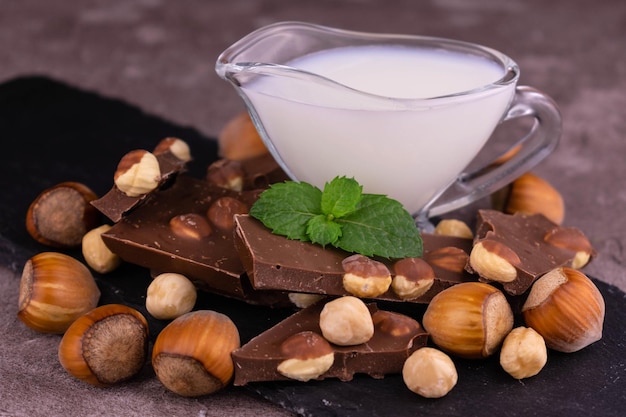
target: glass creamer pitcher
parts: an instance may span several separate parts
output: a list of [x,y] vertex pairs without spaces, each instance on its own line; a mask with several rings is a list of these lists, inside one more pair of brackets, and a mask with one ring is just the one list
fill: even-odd
[[[515,62],[504,54],[484,46],[448,39],[407,35],[362,33],[297,22],[282,22],[256,30],[226,49],[217,59],[216,70],[220,77],[230,82],[243,99],[255,125],[268,149],[292,180],[307,182],[321,188],[336,176],[354,177],[367,193],[384,194],[399,201],[423,224],[431,217],[462,207],[497,190],[533,167],[553,151],[560,138],[561,118],[557,107],[549,97],[530,87],[518,87],[519,69]],[[488,163],[470,172],[463,172],[479,153],[500,122],[529,115],[536,120],[528,134],[516,141],[514,156],[501,164]]]

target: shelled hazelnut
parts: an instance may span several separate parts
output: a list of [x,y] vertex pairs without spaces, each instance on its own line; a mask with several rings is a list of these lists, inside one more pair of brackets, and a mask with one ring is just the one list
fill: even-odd
[[155,155],[145,150],[138,149],[131,151],[124,155],[120,161],[114,174],[114,182],[118,189],[130,197],[137,197],[145,194],[157,188],[161,179],[161,175],[159,163]]
[[403,380],[408,389],[425,398],[439,398],[444,396],[452,390],[458,381],[458,375],[454,364],[450,357],[440,350],[428,347],[422,347],[411,354],[405,362],[402,371]]
[[425,294],[434,284],[435,274],[431,266],[423,258],[406,258],[396,261],[393,266],[394,274],[391,285],[395,294],[403,300],[408,300],[417,298]]
[[329,370],[334,362],[334,352],[327,340],[317,333],[310,331],[305,331],[293,335],[289,337],[281,343],[280,347],[281,353],[287,358],[278,365],[277,370],[279,373],[289,378],[305,382],[317,378]]
[[346,257],[342,262],[342,266],[344,271],[343,280],[343,286],[346,291],[355,296],[369,298],[376,297],[386,292],[389,288],[392,282],[391,274],[388,268],[382,263],[365,256],[358,254]]
[[86,263],[95,271],[104,274],[108,273],[119,267],[122,261],[120,257],[108,248],[102,239],[101,235],[109,230],[112,226],[105,224],[90,230],[83,236],[81,250]]
[[154,278],[147,289],[146,304],[146,308],[151,315],[156,318],[166,320],[173,319],[189,312],[194,308],[197,298],[197,291],[194,285],[188,278],[181,274],[175,273],[163,273]]
[[323,336],[332,343],[342,346],[356,345],[367,342],[374,335],[374,326],[372,318],[368,308],[362,300],[353,296],[344,296],[326,303],[321,312],[319,325]]
[[547,361],[547,350],[545,342],[541,335],[531,328],[521,326],[512,330],[505,338],[503,342],[500,354],[500,363],[503,369],[514,378],[519,379],[528,378],[538,374],[543,368]]

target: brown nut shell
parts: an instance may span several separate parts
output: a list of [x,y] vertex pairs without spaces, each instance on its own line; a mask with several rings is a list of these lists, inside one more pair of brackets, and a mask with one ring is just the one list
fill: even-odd
[[52,247],[63,248],[70,248],[79,246],[84,235],[90,230],[98,226],[100,221],[100,215],[97,209],[89,203],[98,197],[90,188],[83,184],[69,181],[57,184],[41,192],[29,206],[26,217],[26,228],[31,237],[41,243]]
[[240,347],[240,336],[237,328],[230,318],[223,314],[210,310],[197,310],[178,317],[165,327],[157,337],[153,348],[152,362],[156,375],[163,385],[173,392],[182,396],[193,397],[210,394],[219,391],[228,385],[232,379],[234,372],[234,365],[231,355],[232,351]]
[[561,194],[546,180],[532,173],[526,173],[511,183],[506,203],[503,211],[510,214],[518,213],[529,214],[542,214],[554,223],[559,224],[563,222],[565,215],[565,205]]
[[263,155],[268,153],[267,149],[247,112],[242,112],[229,120],[218,135],[219,153],[221,157],[233,160],[243,160]]
[[17,317],[30,328],[38,332],[62,334],[79,317],[96,307],[100,297],[100,292],[92,275],[88,268],[79,261],[67,255],[54,252],[42,252],[29,259],[24,266],[20,284],[19,303]]
[[522,309],[523,316],[527,326],[531,327],[543,337],[548,347],[555,350],[568,353],[577,351],[601,339],[605,313],[605,304],[601,293],[592,281],[584,273],[572,268],[564,267],[553,270],[536,280]]
[[75,377],[90,384],[98,386],[109,386],[129,379],[138,374],[146,362],[148,351],[148,324],[144,316],[133,308],[119,304],[109,304],[95,308],[79,318],[70,326],[60,342],[58,353],[59,361],[66,371]]
[[429,304],[423,317],[423,326],[430,335],[433,342],[443,350],[460,357],[472,359],[487,357],[494,353],[513,326],[513,314],[506,298],[502,292],[489,284],[478,282],[466,282],[447,288],[435,296]]

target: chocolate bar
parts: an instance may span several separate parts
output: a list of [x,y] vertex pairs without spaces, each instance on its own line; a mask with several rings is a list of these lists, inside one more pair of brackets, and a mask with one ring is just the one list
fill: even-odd
[[[343,287],[344,270],[341,262],[351,254],[333,247],[324,247],[307,242],[296,241],[274,234],[259,221],[247,215],[235,215],[235,244],[253,288],[260,290],[277,290],[340,296],[349,294]],[[424,295],[408,301],[419,303],[427,303],[438,293],[444,289],[461,282],[478,280],[464,268],[472,243],[471,239],[460,238],[427,234],[423,234],[424,250],[423,259],[433,268],[435,279],[431,288]],[[404,301],[390,288],[387,292],[375,298],[379,300],[394,301]],[[386,259],[379,260],[391,267],[394,261]]]
[[[408,316],[398,313],[378,309],[375,304],[368,304],[374,324],[374,334],[368,342],[351,346],[341,346],[330,344],[334,357],[334,362],[330,368],[315,379],[337,378],[343,381],[350,381],[356,373],[367,374],[374,378],[382,378],[386,375],[400,373],[407,357],[416,350],[426,345],[428,335],[418,322]],[[299,333],[312,332],[317,335],[322,334],[319,324],[320,313],[326,303],[322,301],[299,311],[251,340],[240,348],[232,352],[235,367],[234,386],[241,386],[251,382],[262,381],[290,380],[276,369],[282,362],[290,358],[284,352],[282,345],[285,340]]]
[[[91,204],[112,221],[117,222],[121,220],[125,214],[129,212],[149,198],[154,192],[148,193],[138,196],[128,196],[114,185],[104,196],[96,200],[91,201]],[[167,149],[156,152],[159,147],[158,145],[154,153],[159,164],[161,175],[156,191],[168,185],[175,176],[186,170],[186,161],[179,158]]]
[[153,193],[150,199],[125,216],[102,236],[106,245],[124,260],[150,269],[154,275],[164,272],[175,272],[183,274],[193,281],[202,289],[260,304],[272,304],[287,300],[287,295],[274,291],[260,293],[252,289],[244,278],[245,271],[233,243],[232,210],[247,210],[259,196],[260,190],[238,192],[218,187],[185,175],[180,175],[169,188]]
[[502,272],[492,274],[490,265],[481,264],[477,258],[488,256],[472,253],[467,267],[468,271],[478,274],[483,282],[500,282],[504,290],[511,295],[520,295],[526,292],[537,278],[553,269],[564,266],[583,267],[595,254],[590,242],[579,229],[557,225],[541,214],[527,215],[519,213],[511,215],[494,210],[479,210],[474,241],[474,252],[478,245],[490,253],[495,253],[509,265],[510,274]]

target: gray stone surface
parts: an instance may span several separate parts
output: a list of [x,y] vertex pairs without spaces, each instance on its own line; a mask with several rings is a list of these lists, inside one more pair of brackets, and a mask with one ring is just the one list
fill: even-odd
[[[147,112],[197,129],[213,138],[228,119],[244,107],[235,92],[213,72],[218,54],[238,38],[263,25],[282,20],[300,20],[357,30],[442,36],[481,43],[499,49],[516,59],[522,69],[521,84],[532,85],[553,97],[562,110],[564,130],[560,147],[535,170],[564,194],[567,210],[565,224],[582,229],[588,235],[599,254],[586,273],[626,290],[626,3],[620,0],[587,1],[583,0],[526,1],[400,0],[212,1],[118,0],[82,1],[0,0],[0,83],[20,75],[42,74],[140,106]],[[0,358],[0,415],[15,416],[98,415],[285,416],[290,414],[241,390],[230,390],[208,399],[183,399],[165,393],[150,374],[125,386],[104,390],[87,387],[64,376],[56,360],[57,338],[23,331],[15,318],[18,278],[13,270],[1,269],[0,307],[3,354]]]

